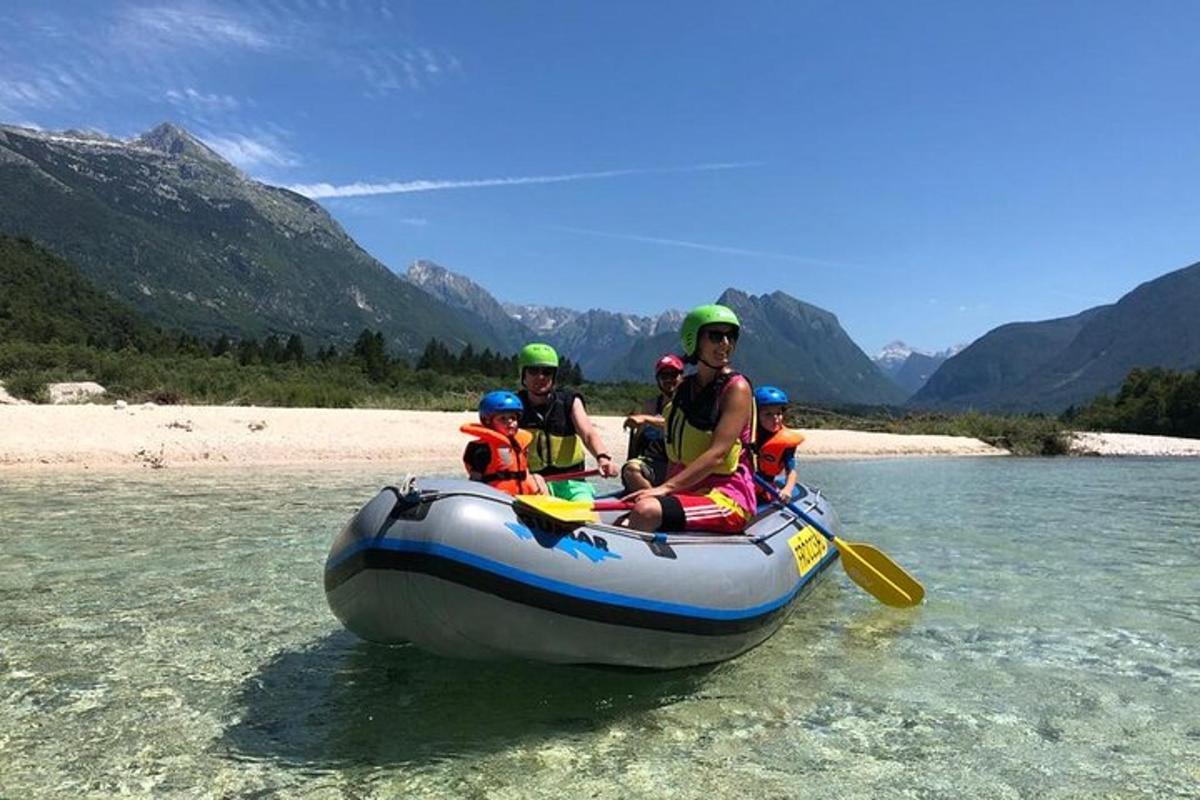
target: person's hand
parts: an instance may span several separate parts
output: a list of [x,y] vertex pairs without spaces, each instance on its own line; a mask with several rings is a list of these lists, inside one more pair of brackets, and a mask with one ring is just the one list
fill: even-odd
[[596,457],[600,473],[603,477],[612,478],[617,477],[619,472],[610,455],[603,453]]
[[642,499],[665,496],[670,494],[676,489],[667,482],[662,485],[634,491],[622,497],[621,500],[632,504]]
[[646,415],[642,414],[631,414],[626,417],[623,423],[623,428],[632,431],[640,428],[646,423]]

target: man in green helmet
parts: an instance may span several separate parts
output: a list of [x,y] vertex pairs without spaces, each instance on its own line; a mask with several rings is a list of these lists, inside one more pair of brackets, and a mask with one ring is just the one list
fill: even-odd
[[569,500],[590,500],[595,498],[594,488],[585,480],[554,480],[555,475],[584,471],[584,447],[595,457],[601,474],[606,477],[616,477],[617,469],[586,411],[583,397],[572,390],[554,386],[560,359],[552,346],[542,343],[531,343],[524,346],[518,353],[519,378],[522,388],[518,393],[524,408],[519,426],[534,436],[528,451],[528,465],[531,472],[542,475],[547,481],[552,495]]

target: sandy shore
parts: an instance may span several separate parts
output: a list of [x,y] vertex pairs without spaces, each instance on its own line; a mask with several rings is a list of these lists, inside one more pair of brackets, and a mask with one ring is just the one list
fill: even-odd
[[1200,457],[1200,440],[1136,434],[1080,432],[1073,434],[1071,448],[1073,453],[1079,455],[1162,457]]
[[[462,423],[474,419],[475,414],[413,411],[145,405],[117,408],[112,405],[0,406],[0,470],[295,465],[330,463],[383,462],[408,472],[457,472],[466,437],[457,430]],[[1005,452],[968,437],[880,434],[849,431],[809,430],[801,452],[808,457],[959,456],[1001,455]],[[620,461],[628,442],[619,417],[595,417],[608,448]]]

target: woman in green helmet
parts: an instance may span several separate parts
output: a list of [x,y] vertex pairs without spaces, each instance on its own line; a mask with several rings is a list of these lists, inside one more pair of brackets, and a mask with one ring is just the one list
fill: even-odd
[[594,488],[585,480],[554,480],[554,475],[582,471],[584,467],[584,447],[595,456],[601,474],[606,477],[616,477],[617,469],[587,413],[582,395],[571,390],[554,386],[560,359],[552,346],[542,343],[529,343],[518,354],[519,379],[522,387],[518,394],[524,407],[519,427],[534,435],[528,451],[528,470],[547,479],[551,494],[557,497],[570,500],[590,500],[595,498]]
[[633,492],[625,497],[634,504],[625,524],[642,531],[694,530],[727,533],[741,532],[757,507],[751,453],[754,436],[753,396],[750,382],[732,368],[731,360],[740,332],[740,323],[731,308],[713,304],[693,308],[683,320],[681,338],[686,361],[696,365],[696,371],[683,379],[664,411],[668,461],[667,481],[658,486]]

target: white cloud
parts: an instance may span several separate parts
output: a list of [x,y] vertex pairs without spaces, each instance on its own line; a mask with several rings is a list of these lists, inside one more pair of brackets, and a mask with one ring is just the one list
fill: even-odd
[[291,185],[285,188],[314,199],[409,193],[457,189],[559,183],[650,174],[695,172],[735,169],[757,166],[759,162],[731,162],[702,164],[673,168],[624,169],[552,175],[456,180],[419,180],[376,183],[359,182],[343,185],[324,183]]
[[428,220],[424,218],[409,217],[407,218],[401,218],[398,220],[401,224],[418,227],[424,227],[429,224]]
[[370,98],[426,90],[462,76],[461,61],[442,47],[415,40],[397,13],[380,0],[356,0],[352,3],[282,0],[239,4],[223,0],[123,0],[119,3],[100,4],[86,15],[31,7],[22,15],[0,15],[0,85],[0,113],[11,119],[38,109],[76,110],[149,97],[163,98],[191,116],[203,119],[248,108],[253,99],[212,91],[212,69],[238,58],[250,68],[272,70],[283,55],[300,63],[320,66],[324,72],[339,73]]
[[171,89],[164,94],[167,101],[178,108],[206,113],[237,111],[241,104],[237,99],[229,95],[223,95],[215,93],[203,93],[189,87],[182,90]]
[[236,17],[224,10],[195,5],[190,7],[149,6],[128,8],[122,13],[115,32],[115,37],[122,46],[138,48],[171,47],[191,46],[196,47],[233,46],[259,50],[271,49],[276,43],[274,39],[258,29],[247,20]]
[[244,170],[250,170],[261,167],[294,167],[300,163],[299,159],[278,141],[277,137],[267,133],[257,133],[255,137],[239,134],[205,134],[198,136],[206,144],[232,163]]
[[388,48],[378,48],[361,51],[352,51],[344,60],[345,65],[359,74],[372,92],[383,94],[404,90],[419,91],[462,72],[459,60],[452,55],[422,47],[399,50]]
[[24,107],[46,107],[54,104],[62,98],[62,90],[46,78],[42,77],[29,80],[0,80],[0,105],[11,108]]

